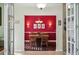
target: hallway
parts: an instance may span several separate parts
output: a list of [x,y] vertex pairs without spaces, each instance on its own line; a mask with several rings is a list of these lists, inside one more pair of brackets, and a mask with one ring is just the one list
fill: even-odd
[[[0,45],[2,44],[3,48],[4,46],[4,53],[5,55],[9,54],[9,55],[13,54],[18,55],[16,54],[27,55],[46,55],[44,54],[49,55],[66,55],[64,54],[71,55],[78,55],[79,53],[79,13],[78,15],[79,11],[79,4],[71,3],[72,4],[60,3],[54,3],[54,4],[52,3],[42,4],[46,6],[43,8],[44,7],[39,8],[36,3],[21,3],[17,4],[19,3],[9,4],[2,4],[4,3],[0,4],[1,9],[3,9],[2,16],[2,25],[0,27],[0,37],[2,37],[2,39],[0,39],[0,41],[4,42],[3,45],[1,42]],[[2,50],[1,48],[0,50]],[[5,31],[2,31],[3,30]]]
[[[32,50],[32,46],[34,48],[32,42],[36,42],[34,44],[35,48],[40,47],[41,49],[41,51],[40,49],[41,53],[39,52],[39,49],[35,49],[36,50],[32,52],[34,53],[34,52],[36,53],[37,51],[37,54],[45,54],[49,53],[47,54],[62,54],[62,52],[55,52],[58,51],[63,51],[63,42],[62,44],[63,38],[62,39],[63,35],[63,31],[62,26],[63,26],[63,22],[61,22],[63,19],[63,4],[59,3],[57,4],[56,2],[55,4],[49,3],[46,5],[45,9],[38,8],[37,4],[33,3],[26,4],[24,3],[25,4],[18,3],[20,4],[15,3],[13,4],[2,4],[2,7],[4,7],[4,14],[3,14],[5,22],[4,20],[4,45],[5,49],[4,50],[4,54],[14,54],[17,50],[17,52],[20,51],[29,51],[27,52],[25,54],[29,53],[27,54],[31,53],[29,52],[30,49],[27,50],[28,47],[31,47]],[[60,7],[60,12],[58,12],[58,10]],[[51,51],[55,51],[51,53],[50,53]],[[23,54],[25,53],[24,52],[22,52]],[[37,34],[40,33],[40,35]],[[18,10],[19,8],[19,12]],[[59,22],[61,23],[58,23]],[[9,43],[6,43],[7,42]],[[30,44],[27,44],[28,43]],[[42,52],[43,51],[43,53]]]

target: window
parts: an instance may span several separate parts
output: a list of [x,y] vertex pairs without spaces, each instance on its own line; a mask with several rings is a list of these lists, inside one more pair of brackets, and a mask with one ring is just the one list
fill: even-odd
[[70,42],[68,42],[68,53],[70,53]]
[[72,44],[72,54],[74,54],[74,44]]

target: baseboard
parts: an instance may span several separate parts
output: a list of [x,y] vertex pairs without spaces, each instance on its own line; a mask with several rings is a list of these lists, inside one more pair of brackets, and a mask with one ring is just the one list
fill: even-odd
[[13,52],[21,52],[25,50],[23,50],[16,50]]
[[64,51],[61,49],[56,49],[56,51]]

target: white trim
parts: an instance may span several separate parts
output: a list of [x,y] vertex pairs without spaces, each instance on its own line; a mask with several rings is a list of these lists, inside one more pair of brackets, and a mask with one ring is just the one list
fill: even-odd
[[56,51],[64,51],[61,49],[56,49]]
[[[43,33],[57,33],[55,32],[40,32]],[[36,32],[24,32],[27,33],[38,33]]]
[[68,54],[68,7],[67,9],[68,5],[67,3],[66,5],[66,39],[67,37],[66,42],[66,54]]
[[48,42],[56,42],[56,40],[48,40]]
[[53,15],[49,14],[48,15],[44,14],[43,15],[37,14],[31,14],[27,15],[23,15],[26,16],[55,16],[56,18],[56,14]]
[[[48,42],[56,42],[56,40],[48,40]],[[25,42],[30,42],[30,40],[25,40]]]
[[8,46],[8,6],[9,8],[8,4],[4,4],[4,54],[7,55],[9,51],[7,50],[9,49]]
[[30,42],[30,40],[25,40],[25,42]]

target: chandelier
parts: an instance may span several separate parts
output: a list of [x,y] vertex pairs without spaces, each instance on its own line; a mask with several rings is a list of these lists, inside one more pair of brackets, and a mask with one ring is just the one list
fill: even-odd
[[41,9],[41,10],[45,8],[47,4],[45,3],[39,3],[35,6],[37,6],[37,8]]

